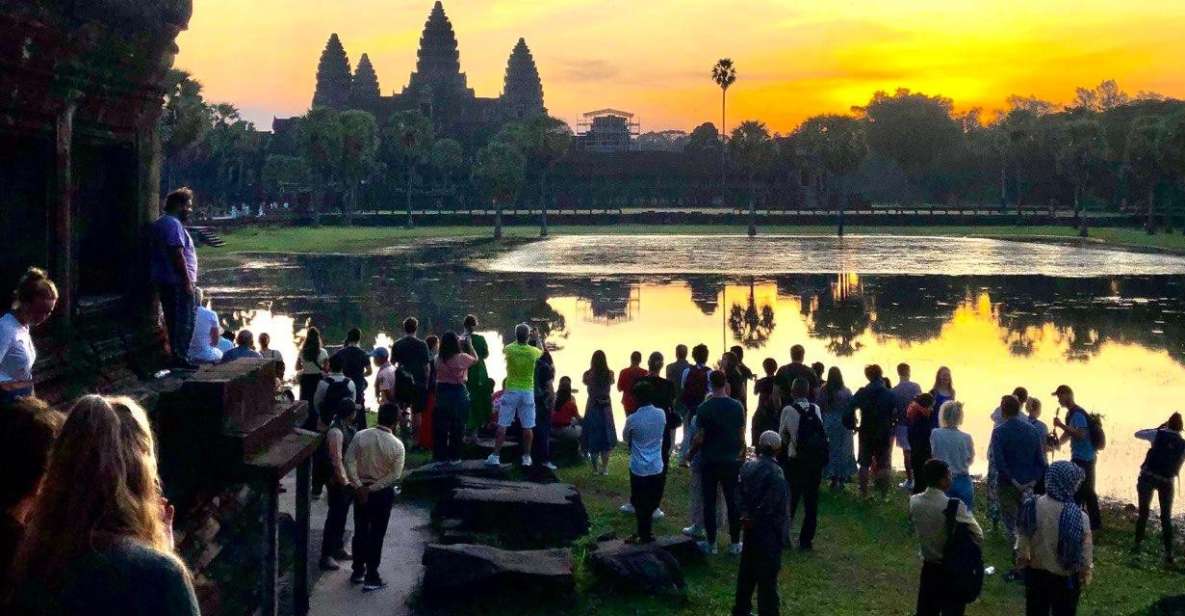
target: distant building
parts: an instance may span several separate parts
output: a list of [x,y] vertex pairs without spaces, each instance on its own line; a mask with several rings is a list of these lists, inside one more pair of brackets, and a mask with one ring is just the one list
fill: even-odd
[[[506,122],[546,113],[541,80],[531,52],[524,39],[519,39],[509,55],[502,94],[497,98],[477,97],[460,66],[457,39],[441,2],[436,1],[422,31],[416,68],[400,92],[385,96],[380,93],[378,77],[367,54],[362,54],[352,77],[347,53],[336,34],[332,34],[319,62],[312,106],[326,106],[340,110],[361,109],[372,112],[381,126],[395,112],[416,109],[432,119],[436,134],[469,141],[495,131]],[[276,127],[289,128],[281,123]]]
[[639,125],[634,119],[634,114],[616,109],[602,109],[582,114],[582,120],[578,123],[576,145],[584,151],[606,153],[631,151],[635,149],[634,138],[638,136],[640,131]]

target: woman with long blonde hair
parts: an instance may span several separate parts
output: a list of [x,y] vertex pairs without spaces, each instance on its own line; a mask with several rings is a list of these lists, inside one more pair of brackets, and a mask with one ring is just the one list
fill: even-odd
[[171,526],[173,510],[163,497],[158,476],[155,443],[145,411],[130,398],[90,395],[79,400],[72,408],[58,438],[14,568],[14,606],[16,613],[41,615],[140,614],[191,616],[200,614],[189,572],[173,551]]

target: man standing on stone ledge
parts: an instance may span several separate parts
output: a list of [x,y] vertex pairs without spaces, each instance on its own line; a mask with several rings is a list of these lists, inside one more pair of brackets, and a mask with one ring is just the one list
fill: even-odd
[[379,573],[383,545],[395,496],[394,485],[402,475],[405,458],[405,447],[392,431],[400,416],[400,409],[394,403],[385,403],[378,409],[378,426],[357,433],[348,447],[345,458],[346,473],[355,494],[355,534],[352,584],[362,583],[364,593],[378,590],[386,586]]
[[192,368],[186,357],[193,334],[195,313],[195,289],[198,273],[197,255],[192,238],[184,226],[193,208],[193,192],[187,188],[180,188],[169,193],[165,199],[164,212],[151,226],[150,276],[159,296],[167,330],[171,354],[171,365],[175,368]]

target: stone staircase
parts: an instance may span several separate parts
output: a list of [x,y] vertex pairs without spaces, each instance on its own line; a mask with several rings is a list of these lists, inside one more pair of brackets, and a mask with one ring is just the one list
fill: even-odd
[[192,226],[187,228],[192,237],[200,243],[206,245],[213,247],[220,247],[225,245],[225,241],[220,236],[212,227],[206,227]]

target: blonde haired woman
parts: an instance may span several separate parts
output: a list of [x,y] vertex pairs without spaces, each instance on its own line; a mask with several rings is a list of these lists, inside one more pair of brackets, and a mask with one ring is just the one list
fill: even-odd
[[171,526],[173,511],[161,494],[153,437],[145,411],[130,398],[90,395],[79,400],[71,410],[59,436],[15,566],[14,606],[16,614],[65,615],[133,614],[137,615],[192,616],[200,614],[189,573],[173,551]]
[[943,403],[938,412],[940,428],[930,432],[931,456],[946,463],[949,467],[952,479],[951,487],[947,492],[947,496],[961,499],[969,510],[973,510],[973,487],[970,479],[969,468],[974,459],[975,451],[972,437],[958,428],[963,423],[963,403],[951,400]]

